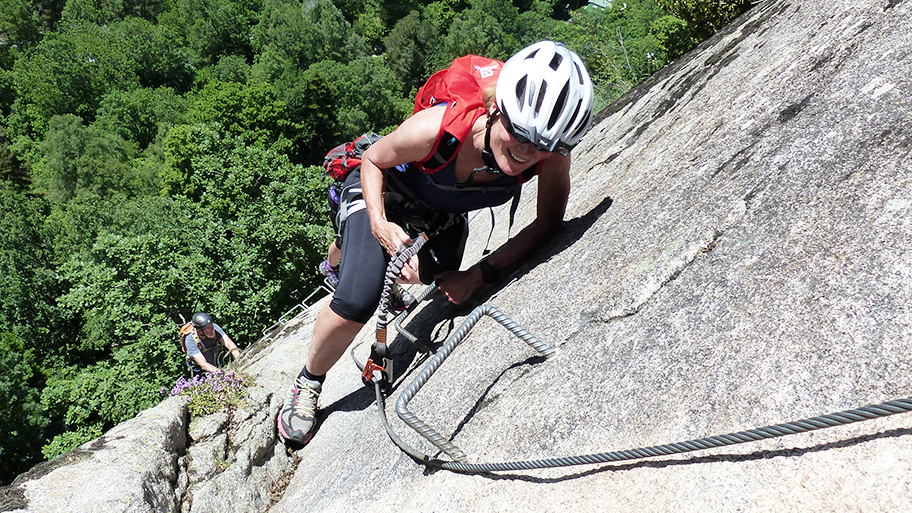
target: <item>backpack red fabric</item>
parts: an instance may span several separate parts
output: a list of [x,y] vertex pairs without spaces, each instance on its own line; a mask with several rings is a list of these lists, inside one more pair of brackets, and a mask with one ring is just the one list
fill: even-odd
[[328,152],[324,158],[323,167],[327,170],[327,174],[337,181],[343,181],[350,172],[361,165],[361,157],[366,149],[383,137],[375,133],[367,133],[357,138],[351,142],[340,144]]
[[[475,55],[467,55],[454,60],[450,66],[433,74],[418,92],[415,101],[414,113],[442,103],[448,104],[433,148],[428,157],[416,164],[425,173],[432,174],[440,169],[454,158],[460,145],[477,119],[486,112],[483,95],[484,91],[495,84],[504,62]],[[443,150],[440,146],[445,133],[452,135],[460,143],[454,147]],[[438,159],[431,164],[436,154]],[[442,152],[443,159],[439,158]]]

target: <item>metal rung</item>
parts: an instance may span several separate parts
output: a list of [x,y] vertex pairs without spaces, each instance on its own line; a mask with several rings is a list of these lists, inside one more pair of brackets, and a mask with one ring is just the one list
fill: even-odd
[[290,309],[281,315],[276,323],[263,330],[262,335],[265,336],[277,328],[282,326],[295,317],[291,314],[298,310],[306,311],[316,304],[306,305],[307,302],[316,294],[322,290],[326,292],[329,295],[334,294],[327,280],[326,283],[327,287],[319,286],[313,291],[300,303],[295,305]]
[[408,403],[427,381],[436,371],[442,363],[466,336],[473,326],[485,315],[489,316],[502,325],[533,348],[542,356],[549,356],[554,353],[554,348],[546,344],[524,329],[494,307],[485,304],[475,308],[432,358],[428,362],[422,370],[403,392],[397,400],[396,409],[398,415],[404,422],[428,440],[439,449],[457,461],[466,461],[466,454],[407,409]]

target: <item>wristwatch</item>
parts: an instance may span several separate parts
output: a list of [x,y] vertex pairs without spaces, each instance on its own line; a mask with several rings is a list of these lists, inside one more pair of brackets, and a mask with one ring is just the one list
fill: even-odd
[[478,264],[481,272],[483,281],[488,284],[494,283],[500,279],[500,271],[495,268],[486,260],[481,260]]

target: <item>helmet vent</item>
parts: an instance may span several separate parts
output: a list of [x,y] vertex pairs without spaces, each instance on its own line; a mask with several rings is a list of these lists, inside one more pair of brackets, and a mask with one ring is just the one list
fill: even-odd
[[582,134],[588,127],[590,119],[592,113],[590,109],[586,114],[581,123],[580,123],[578,128],[575,132],[572,137],[576,138],[582,135]]
[[522,106],[525,95],[528,78],[528,76],[524,76],[523,78],[516,83],[515,94],[516,92],[517,103]]
[[580,84],[583,84],[585,81],[583,77],[583,74],[578,63],[574,62],[574,68],[576,72],[576,74]]
[[524,60],[527,60],[534,59],[534,58],[537,54],[539,50],[539,48],[536,48],[525,57]]
[[[577,117],[581,108],[582,104],[582,100],[579,100],[573,113],[569,118],[565,126],[561,132],[564,133],[568,133],[571,129],[574,122],[577,121]],[[577,134],[573,134],[574,137]]]
[[564,84],[555,104],[552,109],[551,115],[547,126],[550,131],[556,122],[559,116],[564,112],[564,108],[567,102],[567,98],[569,94],[569,81]]
[[541,88],[538,92],[537,100],[535,105],[534,114],[536,117],[539,113],[542,105],[544,101],[548,85],[547,82],[542,82]]
[[559,67],[563,59],[562,55],[556,53],[551,60],[549,64],[549,66],[551,69],[556,71]]

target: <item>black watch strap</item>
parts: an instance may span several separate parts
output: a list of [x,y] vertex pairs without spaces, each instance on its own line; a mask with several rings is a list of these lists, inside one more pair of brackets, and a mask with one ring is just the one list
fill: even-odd
[[481,260],[478,264],[481,271],[483,281],[488,284],[496,282],[500,279],[500,271],[495,268],[486,260]]

